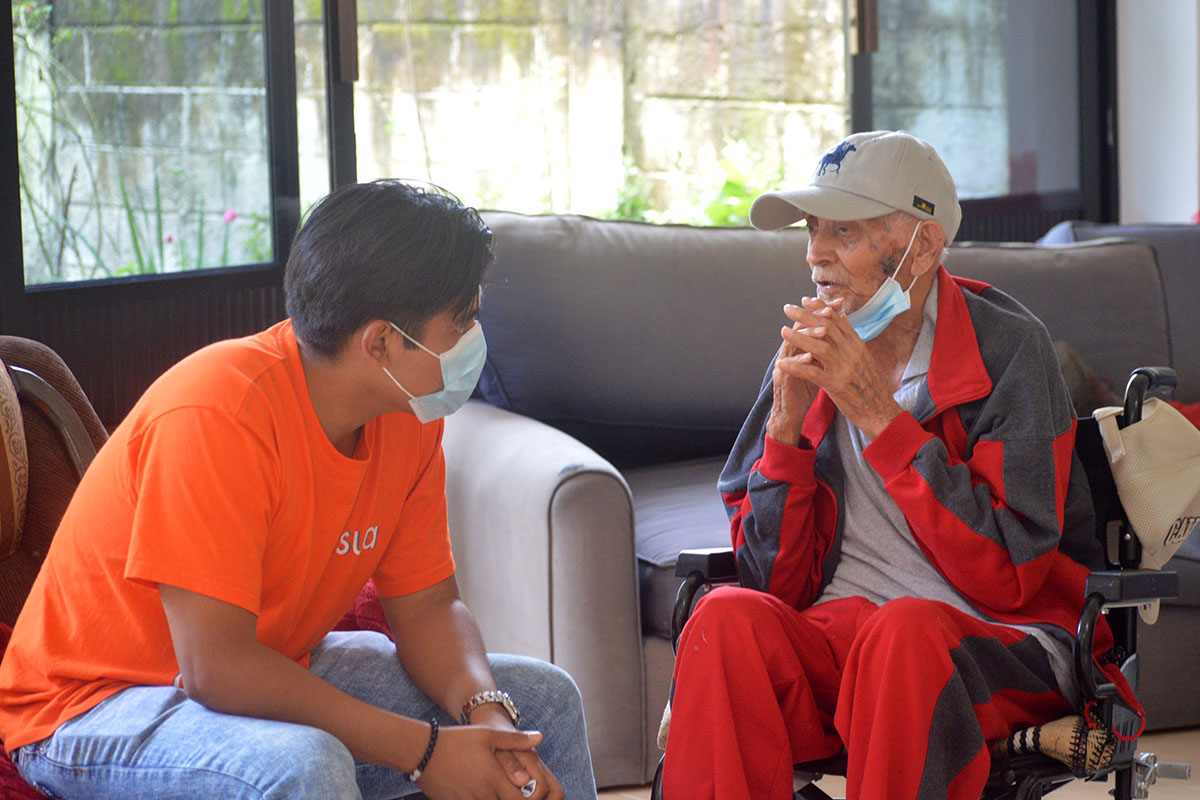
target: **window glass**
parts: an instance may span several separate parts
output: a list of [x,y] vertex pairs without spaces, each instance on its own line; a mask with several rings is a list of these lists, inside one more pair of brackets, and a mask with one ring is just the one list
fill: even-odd
[[191,270],[272,261],[262,6],[257,0],[215,0],[180,3],[114,3],[107,0],[69,0],[14,2],[13,17],[25,279],[27,285]]
[[1076,0],[985,0],[915,3],[904,0],[879,0],[880,27],[878,52],[871,57],[872,127],[908,130],[932,143],[946,162],[964,198],[1080,189],[1079,79]]
[[602,0],[479,0],[473,3],[408,0],[393,4],[360,0],[358,5],[360,76],[354,92],[358,178],[418,177],[442,185],[473,205],[532,213],[575,213],[666,222],[744,224],[750,201],[763,190],[808,179],[815,156],[840,140],[848,130],[845,70],[843,0],[796,0],[756,4],[669,0],[665,2]]

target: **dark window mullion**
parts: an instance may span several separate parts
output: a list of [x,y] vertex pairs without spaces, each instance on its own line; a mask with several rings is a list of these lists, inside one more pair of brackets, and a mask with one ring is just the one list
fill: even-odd
[[851,132],[856,133],[874,130],[873,115],[872,60],[873,54],[869,52],[859,52],[851,55]]
[[357,21],[357,0],[325,0],[324,8],[325,43],[329,164],[331,190],[357,182],[356,146],[354,124],[354,108],[353,85],[358,75]]
[[268,155],[271,187],[274,258],[276,264],[282,266],[286,261],[292,238],[300,221],[300,201],[297,105],[297,85],[295,59],[295,20],[293,0],[263,0],[268,120]]
[[21,216],[19,157],[15,77],[15,52],[13,44],[13,26],[11,13],[4,16],[5,27],[0,34],[0,219],[5,220],[0,226],[0,333],[19,334],[23,328],[23,315],[24,273]]
[[1115,3],[1109,0],[1079,3],[1079,44],[1080,64],[1081,186],[1086,198],[1089,219],[1101,222],[1116,222],[1119,214],[1116,127],[1116,39]]

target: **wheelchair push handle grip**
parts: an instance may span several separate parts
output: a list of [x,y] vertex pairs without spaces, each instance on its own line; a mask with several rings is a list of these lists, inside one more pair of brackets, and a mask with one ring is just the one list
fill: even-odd
[[1124,398],[1123,419],[1122,427],[1133,424],[1141,420],[1143,407],[1146,397],[1156,393],[1169,396],[1178,385],[1176,371],[1168,367],[1141,367],[1134,370],[1127,384]]

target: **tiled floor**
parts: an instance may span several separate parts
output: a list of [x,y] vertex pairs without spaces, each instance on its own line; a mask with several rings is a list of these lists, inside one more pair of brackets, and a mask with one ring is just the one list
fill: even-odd
[[[1161,762],[1184,762],[1193,764],[1193,777],[1186,781],[1162,781],[1150,788],[1149,795],[1155,800],[1200,800],[1200,728],[1146,735],[1141,739],[1140,750],[1154,752]],[[1107,800],[1111,783],[1091,783],[1077,781],[1049,795],[1056,800]],[[648,800],[651,791],[648,786],[605,790],[600,793],[601,800]],[[821,788],[834,797],[844,797],[844,781],[839,778],[826,778],[820,784]]]

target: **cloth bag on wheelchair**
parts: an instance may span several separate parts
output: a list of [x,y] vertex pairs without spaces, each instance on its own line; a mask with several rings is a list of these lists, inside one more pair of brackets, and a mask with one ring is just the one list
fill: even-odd
[[[1176,409],[1160,398],[1146,398],[1141,420],[1123,428],[1118,427],[1117,417],[1123,410],[1117,406],[1096,409],[1093,415],[1097,420],[1120,499],[1130,524],[1142,547],[1141,569],[1161,569],[1200,523],[1200,431]],[[1156,600],[1153,604],[1139,608],[1143,621],[1152,624],[1157,620],[1160,603]]]

